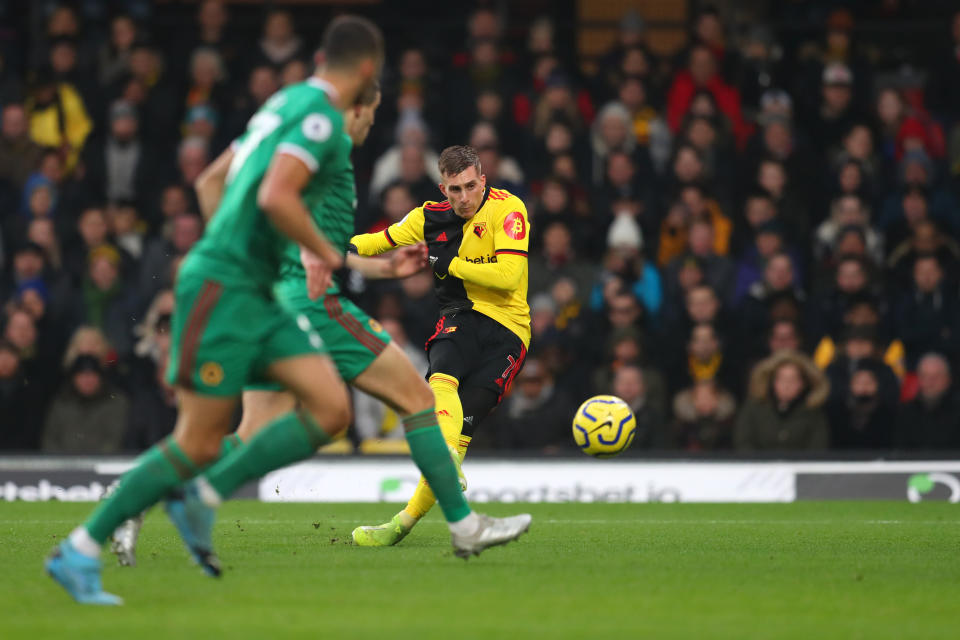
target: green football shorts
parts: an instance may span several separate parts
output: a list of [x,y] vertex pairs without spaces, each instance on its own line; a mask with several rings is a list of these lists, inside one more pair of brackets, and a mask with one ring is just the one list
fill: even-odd
[[[366,370],[387,346],[392,338],[375,319],[371,318],[353,302],[338,295],[327,294],[322,300],[313,301],[300,296],[282,303],[289,313],[307,319],[312,329],[322,340],[327,353],[332,359],[341,377],[349,383]],[[284,388],[277,383],[261,379],[245,386],[244,390],[280,391]]]
[[175,288],[175,311],[173,316],[171,352],[166,377],[168,382],[204,395],[223,396],[238,396],[248,382],[264,378],[266,368],[275,361],[308,354],[324,354],[323,341],[311,328],[307,318],[298,318],[285,310],[267,293],[248,287],[225,284],[211,278],[203,278],[181,273]]

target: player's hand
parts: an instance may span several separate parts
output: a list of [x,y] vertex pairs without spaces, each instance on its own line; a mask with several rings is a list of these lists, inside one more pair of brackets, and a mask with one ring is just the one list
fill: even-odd
[[449,268],[451,261],[458,255],[458,247],[429,247],[429,261],[434,272],[441,277],[447,277]]
[[401,247],[391,252],[389,257],[392,277],[397,278],[405,278],[418,272],[424,268],[428,263],[428,258],[426,246],[423,242],[418,244]]
[[315,300],[321,297],[332,284],[332,276],[333,270],[329,264],[305,248],[301,248],[300,257],[306,273],[306,280],[308,296],[311,300]]

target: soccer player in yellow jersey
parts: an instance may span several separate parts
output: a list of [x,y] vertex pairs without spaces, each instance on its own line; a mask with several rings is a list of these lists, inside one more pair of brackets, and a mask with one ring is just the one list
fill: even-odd
[[[425,203],[382,232],[355,236],[350,245],[362,256],[377,255],[398,247],[426,241],[441,315],[426,346],[429,362],[428,382],[434,392],[439,424],[448,444],[461,461],[478,423],[496,407],[523,365],[530,338],[530,315],[527,300],[528,272],[527,256],[530,228],[525,206],[518,197],[487,185],[476,150],[468,146],[455,146],[444,149],[438,162],[443,182],[438,186],[447,200]],[[434,504],[434,496],[422,476],[413,496],[404,509],[384,525],[357,527],[353,532],[354,542],[362,546],[389,546],[401,541]]]

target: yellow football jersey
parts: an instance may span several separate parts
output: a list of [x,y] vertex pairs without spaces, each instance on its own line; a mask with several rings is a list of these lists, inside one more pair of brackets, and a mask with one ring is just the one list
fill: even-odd
[[502,189],[488,188],[477,212],[469,221],[455,215],[449,201],[437,202],[428,201],[382,232],[355,236],[350,240],[361,256],[377,255],[396,247],[426,241],[428,245],[458,246],[457,257],[451,261],[447,276],[442,277],[434,273],[434,285],[440,305],[441,316],[470,308],[497,321],[515,333],[527,347],[530,341],[530,313],[527,301],[528,273],[527,259],[530,233],[530,224],[524,204],[519,198]]

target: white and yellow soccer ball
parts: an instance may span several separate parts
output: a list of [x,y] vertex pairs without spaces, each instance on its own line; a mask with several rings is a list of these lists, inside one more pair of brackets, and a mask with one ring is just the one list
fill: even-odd
[[614,457],[629,447],[635,435],[636,429],[636,419],[627,403],[613,395],[599,395],[588,399],[579,407],[574,416],[572,426],[574,440],[584,453],[595,457],[604,458]]

